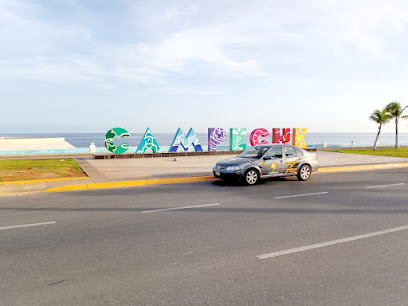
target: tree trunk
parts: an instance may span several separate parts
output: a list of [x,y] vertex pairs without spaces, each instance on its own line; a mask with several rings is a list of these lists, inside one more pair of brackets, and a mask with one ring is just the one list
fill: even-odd
[[396,135],[395,144],[395,148],[399,148],[398,133],[398,118],[395,119],[396,129]]
[[376,136],[373,148],[373,150],[376,150],[376,148],[379,136],[381,131],[381,126],[382,126],[380,123],[380,127],[379,125],[377,136]]

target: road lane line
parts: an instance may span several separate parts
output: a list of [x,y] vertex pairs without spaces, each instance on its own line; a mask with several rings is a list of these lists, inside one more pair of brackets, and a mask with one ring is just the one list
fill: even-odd
[[369,189],[370,188],[382,188],[396,186],[404,185],[406,183],[398,183],[394,184],[382,185],[372,186],[365,187]]
[[51,222],[45,222],[32,224],[18,225],[12,226],[0,227],[0,230],[12,229],[19,228],[32,227],[34,226],[49,225],[57,223],[54,221]]
[[218,203],[214,203],[212,204],[208,204],[192,206],[178,207],[173,208],[169,208],[153,210],[142,211],[141,213],[148,214],[146,213],[151,213],[164,211],[181,210],[186,209],[197,208],[204,207],[217,206],[222,205]]
[[260,259],[274,258],[275,257],[301,252],[323,247],[344,243],[353,241],[372,237],[386,234],[401,231],[407,230],[408,226],[403,226],[401,227],[393,228],[375,232],[344,238],[315,244],[301,247],[284,250],[267,254],[260,255],[256,256]]
[[316,195],[327,194],[330,192],[320,192],[318,193],[302,194],[287,196],[274,197],[273,199],[280,199],[291,198],[300,197]]

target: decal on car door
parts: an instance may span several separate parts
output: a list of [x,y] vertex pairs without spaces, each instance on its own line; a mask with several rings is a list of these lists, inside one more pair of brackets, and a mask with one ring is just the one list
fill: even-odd
[[288,166],[285,171],[285,173],[296,173],[298,171],[299,161],[289,161],[285,163],[288,165]]
[[269,167],[271,167],[269,168],[273,171],[269,171],[268,174],[278,174],[279,172],[278,170],[277,172],[278,165],[274,162],[272,162]]

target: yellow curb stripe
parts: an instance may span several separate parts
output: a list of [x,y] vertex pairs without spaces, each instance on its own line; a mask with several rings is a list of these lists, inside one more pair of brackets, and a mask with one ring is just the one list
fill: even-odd
[[112,188],[119,188],[136,186],[147,185],[167,184],[178,183],[204,181],[217,180],[212,176],[203,176],[199,177],[183,177],[173,178],[153,179],[126,181],[113,182],[95,183],[76,185],[68,185],[46,189],[42,192],[58,192],[62,191],[85,190],[99,189]]
[[138,180],[136,181],[125,181],[113,182],[99,183],[95,183],[87,184],[87,188],[90,189],[95,189],[112,188],[116,188],[127,187],[143,185],[147,185],[147,180]]
[[87,177],[79,177],[69,178],[51,179],[46,179],[34,180],[16,181],[4,182],[0,182],[0,185],[20,184],[32,183],[43,182],[49,182],[64,181],[79,180],[90,179],[90,178],[86,176]]
[[68,185],[51,188],[43,190],[42,192],[46,192],[63,191],[68,191],[83,190],[87,190],[87,184],[79,184],[77,185]]
[[377,164],[369,165],[349,166],[335,167],[319,168],[317,172],[315,173],[326,173],[345,172],[363,171],[368,170],[375,170],[388,169],[397,168],[408,167],[408,163],[395,163],[393,164]]

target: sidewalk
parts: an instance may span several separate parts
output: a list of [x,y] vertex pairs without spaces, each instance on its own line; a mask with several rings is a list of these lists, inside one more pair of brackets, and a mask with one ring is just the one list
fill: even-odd
[[[63,180],[42,182],[36,181],[24,183],[0,183],[0,195],[24,192],[31,192],[75,190],[122,187],[141,185],[171,183],[213,179],[212,174],[212,169],[216,162],[220,160],[233,157],[233,155],[216,155],[214,156],[193,156],[170,158],[113,159],[95,160],[89,157],[76,158],[78,162],[89,178],[84,180]],[[364,155],[317,151],[320,168],[318,172],[336,172],[369,170],[383,168],[408,167],[408,159],[395,157]]]

